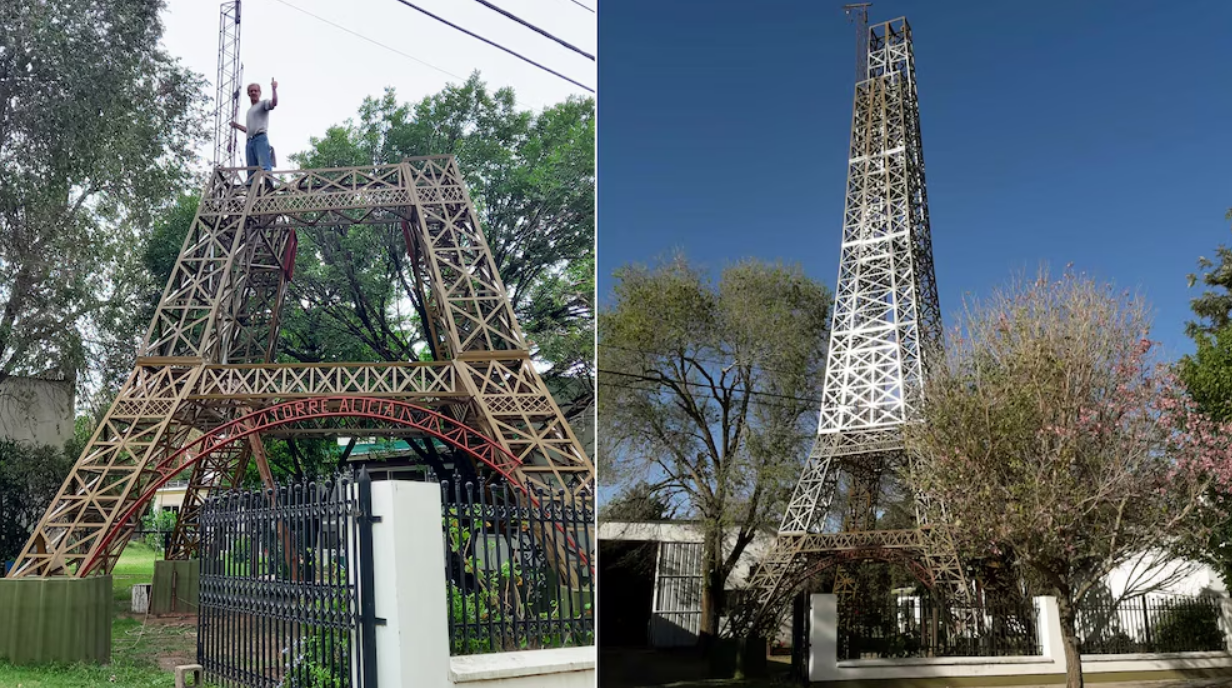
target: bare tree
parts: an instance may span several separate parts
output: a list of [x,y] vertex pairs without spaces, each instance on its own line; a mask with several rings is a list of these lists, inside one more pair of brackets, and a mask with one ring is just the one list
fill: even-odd
[[687,516],[699,520],[703,531],[702,643],[718,634],[725,582],[758,529],[772,520],[789,496],[817,406],[830,299],[828,291],[797,269],[746,261],[725,270],[715,285],[679,257],[654,269],[634,266],[618,270],[614,305],[599,314],[599,424],[601,469],[606,485],[642,484],[649,495],[664,497]]
[[912,485],[944,503],[960,541],[973,551],[994,554],[1008,550],[1057,598],[1068,668],[1067,686],[1082,686],[1080,639],[1075,630],[1077,605],[1110,571],[1142,554],[1163,549],[1175,551],[1201,541],[1212,520],[1214,504],[1204,498],[1212,486],[1228,484],[1232,471],[1230,435],[1196,410],[1167,368],[1153,362],[1147,307],[1142,300],[1069,272],[1054,282],[1044,270],[1035,281],[1020,280],[966,310],[950,342],[947,357],[929,376],[920,421],[906,431],[918,461],[908,473]]

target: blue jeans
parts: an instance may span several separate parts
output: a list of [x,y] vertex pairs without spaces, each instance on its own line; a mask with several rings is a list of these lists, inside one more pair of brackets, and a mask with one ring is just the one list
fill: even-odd
[[[247,139],[246,148],[246,167],[259,167],[267,172],[271,170],[270,148],[267,136],[264,132]],[[252,179],[255,173],[249,170],[247,184],[251,185]]]

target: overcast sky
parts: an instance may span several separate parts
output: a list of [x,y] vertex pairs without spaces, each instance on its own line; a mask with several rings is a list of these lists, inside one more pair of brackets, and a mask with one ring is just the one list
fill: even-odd
[[[589,95],[584,90],[445,25],[394,0],[243,0],[241,11],[241,57],[244,83],[259,82],[267,99],[271,77],[279,81],[279,107],[271,114],[270,141],[277,150],[280,167],[287,166],[290,154],[307,148],[310,137],[323,135],[328,127],[354,117],[363,99],[393,86],[401,102],[415,102],[442,89],[447,83],[459,83],[476,69],[492,88],[508,86],[515,90],[520,109],[538,110],[564,100],[570,95]],[[422,8],[595,89],[596,63],[472,0],[410,0]],[[166,0],[164,46],[188,68],[207,77],[211,98],[215,92],[218,57],[220,3],[204,0]],[[491,3],[597,57],[597,16],[571,0],[496,0]],[[354,35],[347,30],[417,59],[403,56]],[[204,159],[212,156],[212,142],[199,150]],[[594,10],[597,0],[576,0]],[[248,100],[242,95],[240,122]]]

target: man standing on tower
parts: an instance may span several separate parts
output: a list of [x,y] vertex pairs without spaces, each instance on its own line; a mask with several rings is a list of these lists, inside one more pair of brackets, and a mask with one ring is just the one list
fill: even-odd
[[[272,97],[268,100],[261,100],[261,87],[257,83],[248,84],[247,91],[252,105],[246,114],[246,126],[232,121],[231,126],[247,134],[246,153],[246,167],[258,167],[269,172],[272,168],[269,142],[267,135],[269,116],[268,112],[278,105],[277,83],[276,79],[271,79]],[[247,182],[250,186],[254,172],[250,171]]]

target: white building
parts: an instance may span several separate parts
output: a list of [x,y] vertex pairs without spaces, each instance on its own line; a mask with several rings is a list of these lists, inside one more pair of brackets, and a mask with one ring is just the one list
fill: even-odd
[[50,376],[29,377],[12,376],[0,383],[0,437],[40,445],[48,445],[59,448],[74,435],[74,423],[75,382],[71,379],[63,380]]
[[[600,604],[600,624],[605,616],[614,624],[621,624],[625,628],[609,625],[608,638],[620,637],[627,643],[635,643],[644,619],[643,641],[652,647],[686,647],[696,644],[700,628],[702,579],[701,566],[703,541],[700,523],[687,521],[649,522],[601,521],[599,525],[600,563],[601,568],[631,545],[641,545],[638,555],[653,557],[653,561],[644,561],[640,576],[631,571],[621,571],[619,584],[600,573],[600,580],[609,582],[598,587],[602,597],[606,588],[612,593],[629,593],[616,597],[604,597],[620,606]],[[752,567],[764,558],[775,537],[774,530],[766,529],[756,533],[741,555],[727,581],[726,592],[737,592],[747,588]],[[731,527],[725,534],[724,551],[729,551],[739,531]],[[644,605],[644,609],[630,608]]]

